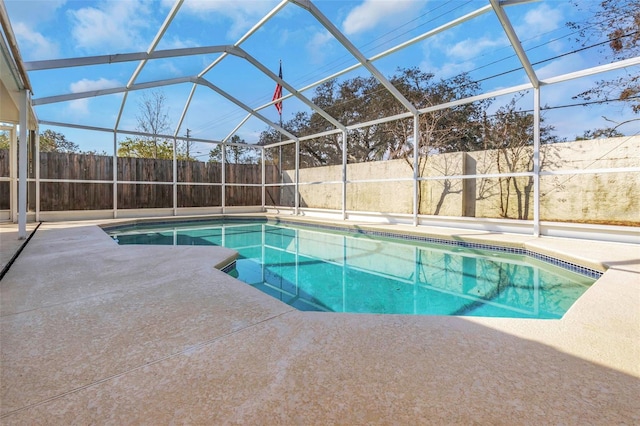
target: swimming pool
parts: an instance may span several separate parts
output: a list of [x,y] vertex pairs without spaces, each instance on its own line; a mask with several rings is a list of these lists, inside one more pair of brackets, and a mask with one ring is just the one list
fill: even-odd
[[499,251],[440,244],[298,225],[263,222],[206,222],[151,224],[115,228],[106,231],[120,244],[211,245],[228,247],[239,252],[232,276],[300,310],[364,313],[478,316],[530,318],[560,318],[596,279],[517,253],[518,249],[503,249]]

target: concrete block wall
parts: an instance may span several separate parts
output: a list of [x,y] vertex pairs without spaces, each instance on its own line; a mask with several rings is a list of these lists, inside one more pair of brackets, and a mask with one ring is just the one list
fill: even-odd
[[[640,172],[555,175],[544,175],[545,172],[568,170],[589,170],[640,166],[640,136],[557,143],[541,146],[540,211],[542,221],[570,221],[640,225]],[[419,181],[420,214],[447,216],[460,216],[494,218],[502,217],[528,219],[533,219],[533,196],[532,177],[515,177],[467,179],[457,178]],[[360,180],[413,178],[412,161],[398,159],[394,160],[351,164],[347,166],[347,187],[347,210],[411,214],[413,210],[413,182],[352,182]],[[532,170],[532,147],[523,147],[518,150],[490,150],[465,153],[461,152],[433,155],[420,159],[419,173],[422,177],[524,172]],[[301,207],[341,209],[341,183],[327,184],[300,185]],[[342,166],[326,166],[300,170],[300,182],[341,181]],[[294,171],[286,171],[287,179],[293,181]]]

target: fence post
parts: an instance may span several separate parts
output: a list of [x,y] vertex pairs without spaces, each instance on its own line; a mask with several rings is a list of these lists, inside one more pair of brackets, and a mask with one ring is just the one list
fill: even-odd
[[221,158],[222,162],[221,177],[221,211],[223,215],[225,213],[226,199],[226,143],[223,141],[221,144]]
[[18,161],[17,132],[15,124],[10,132],[10,192],[11,196],[10,205],[10,209],[11,221],[15,223],[17,222],[18,202],[18,195],[17,197],[18,189],[17,185]]
[[28,118],[30,101],[27,89],[20,91],[20,111],[19,120],[20,130],[19,145],[18,186],[18,239],[26,239],[27,201],[27,158]]
[[533,215],[533,233],[534,237],[540,237],[540,184],[540,119],[540,87],[536,87],[533,89],[534,93],[533,101],[534,129],[533,166],[534,180]]
[[342,140],[343,144],[342,149],[342,220],[347,220],[347,215],[346,211],[347,207],[347,133],[346,129],[342,131]]
[[36,222],[40,222],[40,149],[39,130],[36,130],[35,135],[35,150],[34,154],[35,170],[35,218]]
[[177,141],[175,137],[173,139],[173,150],[172,169],[172,173],[173,177],[172,182],[173,182],[172,186],[173,192],[173,215],[177,217],[177,158]]
[[112,175],[113,181],[113,215],[114,219],[118,217],[117,215],[118,201],[118,186],[117,182],[118,172],[117,149],[117,131],[114,130],[113,135],[113,158],[112,156],[113,162],[113,177]]
[[300,142],[298,138],[296,138],[295,145],[295,184],[294,211],[296,216],[299,215],[299,158]]
[[413,168],[413,225],[418,226],[419,221],[418,217],[419,213],[419,199],[420,201],[419,193],[420,189],[419,180],[419,132],[419,115],[414,113],[413,130],[413,136],[414,148],[413,157],[414,155],[413,163],[414,167]]
[[261,208],[263,212],[266,210],[265,204],[266,202],[265,185],[266,179],[265,152],[265,148],[263,145],[261,148],[261,161],[262,165],[261,170]]

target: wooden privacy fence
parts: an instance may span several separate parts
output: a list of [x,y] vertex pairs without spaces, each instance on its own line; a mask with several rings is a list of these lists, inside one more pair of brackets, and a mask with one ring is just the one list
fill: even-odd
[[[105,156],[51,152],[40,152],[40,180],[77,180],[83,182],[40,182],[40,211],[89,210],[113,209],[113,157]],[[173,160],[118,157],[117,162],[117,209],[148,208],[173,208]],[[209,207],[222,205],[222,164],[177,160],[177,207]],[[225,171],[225,206],[253,206],[262,204],[262,187],[245,186],[262,183],[262,166],[258,164],[227,164]],[[9,209],[9,182],[0,182],[0,209]],[[9,154],[7,150],[0,150],[0,176],[9,176]],[[277,176],[277,170],[272,166],[267,166],[265,172]],[[216,185],[200,185],[207,182]]]

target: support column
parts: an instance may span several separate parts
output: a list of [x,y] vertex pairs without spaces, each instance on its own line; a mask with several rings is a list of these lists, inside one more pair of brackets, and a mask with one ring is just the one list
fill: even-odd
[[266,180],[266,176],[265,153],[265,148],[263,145],[261,148],[261,183],[262,181],[261,188],[261,209],[263,212],[266,211],[266,186],[265,188]]
[[347,208],[347,132],[345,129],[342,133],[342,140],[343,144],[342,149],[342,220],[347,220],[347,214],[346,212]]
[[533,167],[534,178],[533,192],[533,233],[534,237],[540,237],[540,176],[540,97],[540,88],[538,87],[533,89],[534,93],[534,104],[533,108],[534,120],[534,128]]
[[223,215],[225,213],[226,195],[226,143],[222,142],[221,145],[221,155],[222,163],[221,168],[222,166],[221,175],[221,211]]
[[10,213],[10,218],[13,223],[17,223],[18,219],[18,181],[17,177],[18,173],[18,160],[17,156],[18,151],[17,132],[17,127],[13,126],[10,132],[10,192],[11,196],[10,205],[11,210]]
[[117,150],[117,133],[118,132],[114,131],[113,138],[113,155],[112,159],[113,159],[113,191],[113,219],[117,218],[118,200],[118,185],[117,181],[118,173]]
[[299,147],[300,149],[299,139],[296,138],[295,145],[295,199],[294,206],[295,216],[299,215]]
[[415,113],[414,118],[413,135],[414,147],[413,154],[414,158],[413,167],[413,183],[414,187],[413,202],[413,225],[417,227],[419,220],[418,221],[419,207],[419,193],[420,189],[419,180],[419,133],[419,115]]
[[28,128],[29,98],[27,90],[20,91],[19,144],[18,191],[18,239],[26,239],[27,199],[27,148]]
[[34,152],[35,176],[35,218],[36,222],[40,222],[40,149],[39,132],[39,128],[35,132],[35,148]]
[[36,201],[35,162],[35,155],[36,149],[35,145],[36,141],[36,131],[34,130],[28,129],[28,136],[27,141],[28,145],[27,150],[28,157],[27,158],[27,215],[32,208],[35,210]]
[[177,203],[178,205],[177,198],[178,197],[177,190],[177,141],[175,137],[173,139],[173,147],[172,170],[172,177],[173,175],[172,183],[172,187],[173,209],[173,215],[177,217]]

